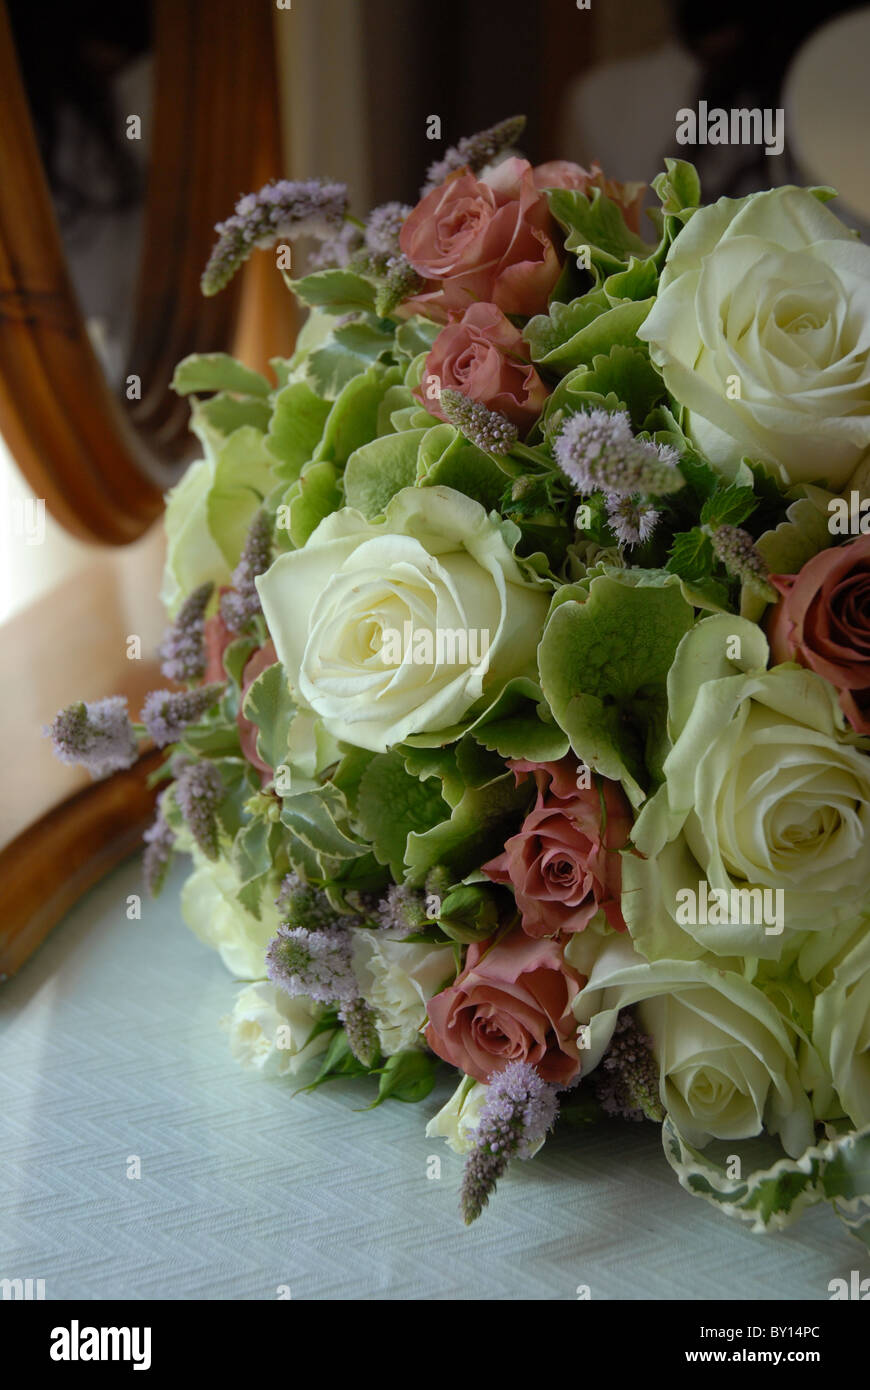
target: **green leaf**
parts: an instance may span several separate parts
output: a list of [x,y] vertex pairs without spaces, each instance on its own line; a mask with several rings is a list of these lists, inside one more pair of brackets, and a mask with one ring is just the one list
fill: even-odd
[[331,313],[337,315],[358,311],[370,311],[374,310],[375,292],[373,285],[366,279],[346,269],[333,268],[314,272],[300,280],[290,281],[290,286],[299,299],[307,305],[328,308]]
[[684,160],[665,157],[666,170],[658,174],[651,184],[661,201],[663,213],[674,216],[684,211],[699,208],[701,200],[701,186],[697,172],[692,164]]
[[322,436],[325,424],[331,408],[329,402],[316,395],[305,382],[296,382],[285,387],[275,396],[274,410],[266,440],[266,447],[279,462],[278,476],[287,481],[295,481],[305,463],[312,459]]
[[170,387],[179,394],[188,394],[196,392],[227,391],[242,395],[267,397],[271,390],[269,382],[259,373],[245,366],[228,354],[219,352],[208,354],[190,354],[177,364]]
[[251,426],[261,433],[269,428],[271,417],[271,408],[268,401],[255,397],[238,398],[223,392],[204,400],[197,400],[194,407],[198,426],[204,422],[211,435],[226,438],[243,426]]
[[422,486],[446,486],[463,493],[481,504],[489,511],[497,507],[506,486],[506,475],[493,459],[464,438],[462,434],[449,424],[437,424],[425,432],[425,436],[420,445],[416,471],[416,483]]
[[391,353],[394,347],[394,335],[392,331],[387,332],[377,326],[378,321],[360,320],[335,329],[333,333],[334,341],[351,353],[370,362],[375,362],[387,354]]
[[348,460],[345,472],[345,500],[348,506],[356,508],[370,520],[382,515],[390,499],[399,491],[414,484],[416,478],[418,446],[426,434],[426,430],[411,430],[398,434],[387,434],[373,440],[355,451]]
[[870,1248],[870,1125],[808,1148],[798,1159],[783,1158],[768,1168],[756,1170],[744,1178],[727,1177],[725,1170],[684,1141],[672,1117],[666,1116],[662,1128],[662,1140],[666,1158],[686,1191],[751,1224],[755,1232],[785,1229],[805,1209],[824,1200],[831,1202],[835,1211],[853,1235]]
[[426,831],[444,819],[448,810],[436,780],[423,781],[406,770],[405,760],[397,750],[373,756],[360,781],[356,806],[357,815],[362,832],[371,843],[376,857],[380,863],[389,865],[394,879],[400,883],[405,875],[405,855],[409,832]]
[[690,581],[702,580],[710,576],[714,561],[714,554],[710,537],[697,526],[690,531],[675,535],[667,564],[668,571]]
[[252,683],[243,704],[243,714],[258,728],[257,743],[257,753],[274,770],[282,765],[287,757],[289,729],[296,707],[291,695],[283,666],[276,662],[260,674]]
[[369,1108],[373,1108],[389,1098],[408,1103],[415,1103],[425,1098],[432,1090],[439,1060],[423,1049],[410,1049],[392,1055],[381,1070],[377,1098]]
[[636,344],[636,334],[655,301],[651,298],[636,302],[629,300],[613,305],[603,290],[591,292],[567,305],[553,303],[548,315],[541,315],[531,319],[523,331],[534,361],[554,371],[565,373],[583,364],[592,363],[596,356],[609,351],[615,345],[631,346]]
[[757,506],[757,500],[752,486],[741,485],[736,482],[720,489],[707,499],[702,509],[700,517],[701,523],[716,526],[725,524],[737,526],[754,512]]
[[681,455],[679,462],[679,468],[689,487],[699,502],[706,502],[715,492],[719,484],[719,477],[709,465],[697,455],[687,451]]
[[335,465],[327,460],[310,462],[303,469],[301,475],[286,491],[279,506],[278,522],[280,527],[286,530],[295,546],[301,548],[322,520],[341,506],[342,499]]
[[319,1071],[313,1081],[299,1090],[304,1093],[313,1091],[329,1079],[339,1076],[361,1076],[369,1074],[368,1070],[352,1053],[344,1028],[337,1029],[323,1058]]
[[412,359],[423,353],[428,354],[441,329],[439,325],[419,316],[415,316],[402,323],[396,331],[395,338],[396,346],[399,352]]
[[223,652],[222,662],[225,672],[234,686],[238,691],[241,687],[243,671],[246,664],[258,644],[254,639],[246,637],[239,637],[230,642]]
[[589,405],[600,405],[611,395],[614,401],[605,403],[608,409],[628,409],[634,429],[640,430],[653,407],[665,394],[664,383],[644,351],[616,344],[607,355],[595,356],[591,367],[579,366],[563,378],[548,399],[543,412],[543,421],[549,425],[560,410],[578,411]]
[[645,257],[653,250],[629,229],[618,205],[596,188],[589,197],[578,190],[559,189],[547,190],[546,195],[553,215],[567,233],[565,249],[570,252],[581,251],[585,247],[589,247],[589,257],[593,265],[607,273],[621,270],[632,256]]
[[317,789],[285,797],[282,804],[281,822],[301,844],[321,855],[336,859],[353,859],[367,854],[370,847],[352,838],[348,824],[347,804],[344,797],[337,787],[328,782]]
[[377,366],[370,366],[363,373],[353,377],[343,388],[332,406],[316,456],[343,465],[354,451],[376,438],[379,406],[389,387],[399,383],[402,375],[398,368],[385,369]]
[[495,931],[499,923],[499,911],[497,899],[498,890],[488,885],[474,884],[462,884],[450,891],[444,899],[436,919],[442,931],[453,940],[464,943],[486,939]]
[[538,652],[542,688],[552,711],[578,757],[603,776],[622,782],[633,806],[644,800],[648,766],[653,773],[661,762],[667,707],[667,675],[679,642],[692,625],[695,611],[682,595],[678,579],[644,584],[642,572],[632,571],[634,577],[598,576],[592,580],[585,601],[564,600],[552,609]]
[[275,458],[266,450],[264,434],[252,427],[246,426],[233,432],[218,451],[212,484],[207,497],[206,510],[209,529],[229,566],[234,567],[238,563],[253,519],[263,500],[275,484]]
[[503,850],[506,837],[518,829],[518,817],[529,805],[530,789],[523,785],[517,786],[513,772],[508,772],[483,786],[467,787],[448,819],[421,833],[413,831],[408,835],[406,855],[411,883],[422,884],[428,871],[436,865],[443,865],[455,879],[460,879]]

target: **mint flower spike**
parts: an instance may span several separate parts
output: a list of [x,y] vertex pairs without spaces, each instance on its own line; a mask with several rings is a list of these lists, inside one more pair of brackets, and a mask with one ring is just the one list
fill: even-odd
[[374,273],[382,274],[385,278],[376,291],[375,312],[380,318],[388,318],[399,304],[422,288],[425,282],[402,253],[398,252],[379,264]]
[[62,763],[83,765],[95,780],[117,771],[131,767],[138,759],[138,748],[134,730],[128,715],[126,697],[112,696],[93,702],[77,702],[60,711],[51,725],[44,728],[44,735],[51,738],[54,754]]
[[169,679],[181,683],[201,678],[206,668],[206,656],[204,638],[205,612],[215,586],[209,580],[194,590],[183,603],[174,622],[165,634],[160,648],[161,666],[162,673]]
[[201,279],[201,291],[208,296],[214,295],[226,286],[255,247],[268,248],[284,237],[306,235],[329,237],[340,229],[347,211],[347,189],[345,184],[314,179],[295,181],[283,179],[267,184],[256,193],[246,195],[239,200],[232,216],[215,226],[218,238]]
[[400,254],[399,237],[402,225],[412,210],[411,206],[393,200],[374,208],[367,219],[364,235],[365,250],[375,262],[385,262]]
[[453,425],[473,444],[485,452],[499,456],[506,455],[518,440],[518,429],[507,417],[451,388],[445,388],[440,393],[439,401],[441,408],[449,423]]
[[449,148],[441,159],[431,164],[427,171],[427,180],[420,192],[422,197],[444,182],[450,173],[466,166],[474,175],[496,160],[498,156],[515,145],[525,128],[526,118],[523,114],[504,120],[469,137],[462,138],[456,146]]
[[360,996],[340,1008],[338,1014],[339,1020],[343,1023],[351,1052],[364,1066],[371,1068],[377,1063],[380,1053],[380,1045],[375,1020],[375,1014]]
[[164,818],[160,810],[153,823],[144,833],[143,838],[146,844],[143,860],[143,876],[146,889],[150,897],[156,898],[163,888],[171,861],[175,838],[173,832]]
[[722,524],[709,531],[714,552],[731,575],[759,590],[769,602],[775,602],[779,596],[769,581],[769,570],[763,557],[756,547],[750,534],[742,528],[727,524]]
[[598,407],[590,411],[573,414],[564,421],[553,441],[553,453],[559,467],[581,495],[598,491],[625,496],[660,496],[679,490],[684,484],[676,451],[669,447],[637,439],[632,432],[629,415],[626,411],[610,412]]
[[261,508],[257,513],[249,530],[240,560],[232,575],[232,589],[221,597],[221,614],[230,631],[239,632],[262,610],[254,579],[270,568],[271,560],[272,523],[266,510]]
[[665,1118],[659,1092],[659,1070],[652,1051],[652,1039],[642,1033],[630,1011],[624,1010],[619,1013],[609,1046],[599,1066],[593,1074],[597,1095],[606,1114],[634,1121],[646,1119],[661,1122]]
[[606,495],[606,507],[608,523],[613,531],[620,545],[624,547],[633,547],[644,543],[651,537],[660,518],[660,513],[646,500],[616,493]]
[[475,1147],[467,1158],[461,1187],[460,1204],[465,1223],[470,1224],[480,1215],[512,1157],[528,1158],[532,1148],[542,1140],[554,1125],[558,1112],[557,1088],[544,1082],[529,1062],[510,1062],[501,1072],[491,1077],[477,1132]]
[[219,857],[220,841],[217,810],[224,794],[224,785],[218,769],[214,764],[206,759],[188,764],[182,771],[175,784],[175,799],[198,846],[208,859],[215,860]]
[[281,925],[267,948],[266,969],[269,979],[292,996],[305,995],[319,1003],[349,1005],[359,997],[359,988],[351,966],[351,933],[340,927],[309,929]]
[[149,735],[159,748],[181,739],[185,728],[199,719],[216,703],[223,689],[223,683],[208,683],[190,691],[172,692],[165,690],[152,691],[146,697],[141,716]]

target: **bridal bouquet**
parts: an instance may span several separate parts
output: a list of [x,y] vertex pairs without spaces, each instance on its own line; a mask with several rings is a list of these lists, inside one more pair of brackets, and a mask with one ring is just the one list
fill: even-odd
[[[243,199],[223,225],[202,282],[207,295],[220,290],[255,247],[273,248],[286,285],[310,311],[292,357],[272,360],[274,382],[223,354],[189,357],[177,367],[173,388],[189,396],[202,454],[167,497],[165,688],[149,694],[137,725],[117,697],[62,710],[50,730],[57,753],[102,775],[135,762],[142,740],[166,749],[156,822],[146,835],[145,878],[156,893],[176,851],[193,858],[181,899],[185,919],[242,983],[227,1029],[234,1054],[264,1072],[316,1087],[334,1076],[361,1077],[373,1101],[423,1102],[446,1064],[457,1090],[426,1127],[467,1158],[460,1200],[466,1222],[478,1216],[511,1159],[533,1156],[557,1121],[576,1128],[609,1116],[659,1124],[665,1155],[685,1189],[764,1230],[782,1227],[808,1205],[826,1199],[859,1238],[870,1236],[870,251],[826,206],[833,190],[784,187],[704,206],[693,166],[668,159],[640,234],[645,189],[560,160],[535,167],[515,153],[520,118],[464,140],[433,167],[416,207],[391,202],[355,220],[339,183],[278,181]],[[296,238],[313,247],[303,277],[291,276]]]

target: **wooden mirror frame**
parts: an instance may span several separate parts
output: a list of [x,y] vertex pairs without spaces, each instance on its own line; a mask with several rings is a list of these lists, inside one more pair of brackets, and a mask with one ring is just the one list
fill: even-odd
[[[291,353],[296,319],[290,295],[275,294],[274,261],[256,256],[226,290],[208,300],[199,291],[200,276],[214,241],[214,224],[229,214],[240,195],[283,173],[272,0],[155,0],[153,125],[136,320],[126,370],[142,380],[142,399],[131,403],[114,395],[93,350],[69,274],[21,78],[6,7],[0,0],[0,170],[0,430],[33,491],[68,532],[114,547],[140,538],[163,509],[163,494],[192,454],[188,405],[168,389],[176,361],[192,351],[233,351],[251,366],[266,370],[269,357]],[[74,793],[52,791],[23,821],[25,828],[0,850],[0,980],[16,971],[81,894],[138,846],[156,800],[146,781],[164,755],[151,750],[129,770],[89,785],[83,773]],[[5,695],[0,747],[7,799],[33,806],[33,768],[48,756],[41,734],[42,717],[72,699],[113,692],[72,689],[91,659],[119,649],[123,629],[104,632],[95,609],[84,613],[82,604],[98,604],[103,571],[88,580],[53,591],[0,627],[0,667]],[[130,663],[119,692],[140,700],[143,689],[165,684],[155,662]],[[77,632],[88,649],[70,664],[63,647]]]
[[141,400],[129,402],[112,393],[92,347],[70,277],[22,82],[6,7],[0,2],[0,84],[4,107],[0,141],[0,429],[36,496],[68,531],[87,540],[123,545],[139,536],[162,510],[162,496],[191,452],[186,404],[168,390],[175,363],[190,352],[231,348],[242,295],[241,276],[214,299],[203,298],[198,283],[214,239],[214,223],[227,216],[239,196],[281,173],[278,104],[270,0],[241,5],[235,0],[155,0],[154,109],[136,319],[124,377],[134,372],[141,380]]

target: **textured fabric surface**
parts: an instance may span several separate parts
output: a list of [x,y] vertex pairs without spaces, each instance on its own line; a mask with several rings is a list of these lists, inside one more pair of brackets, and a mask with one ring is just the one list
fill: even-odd
[[[531,1163],[517,1164],[478,1223],[466,1230],[456,1211],[462,1162],[439,1140],[426,1140],[423,1126],[452,1089],[448,1083],[417,1107],[391,1102],[367,1112],[368,1088],[338,1081],[291,1100],[293,1081],[269,1081],[234,1064],[218,1021],[232,1006],[235,986],[216,955],[195,939],[179,917],[177,870],[157,905],[143,900],[141,922],[126,919],[126,896],[140,891],[139,864],[123,865],[78,906],[16,978],[0,987],[0,1278],[45,1279],[45,1298],[275,1299],[283,1285],[295,1299],[576,1299],[578,1286],[588,1284],[592,1299],[828,1298],[828,1280],[867,1270],[867,1259],[828,1210],[815,1210],[780,1238],[759,1237],[682,1192],[663,1157],[656,1126],[613,1124],[558,1136]],[[441,1178],[427,1178],[427,1159],[441,1157]],[[127,1177],[133,1155],[141,1161],[141,1178]]]

